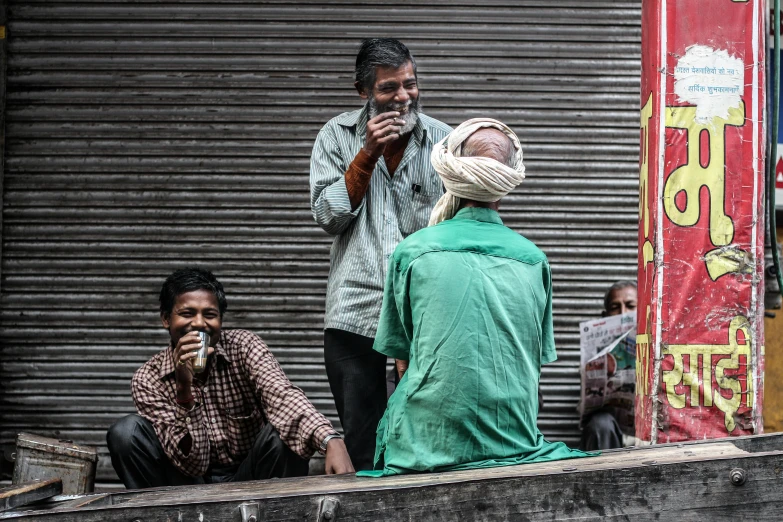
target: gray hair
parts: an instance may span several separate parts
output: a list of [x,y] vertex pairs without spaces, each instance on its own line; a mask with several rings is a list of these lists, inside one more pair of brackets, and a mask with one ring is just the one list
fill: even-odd
[[613,292],[621,290],[625,288],[632,287],[637,290],[637,282],[633,280],[620,280],[615,283],[609,288],[605,294],[604,299],[604,309],[607,310],[609,305],[609,297]]
[[366,92],[372,92],[375,81],[375,73],[376,67],[388,67],[399,68],[408,62],[412,64],[415,76],[417,70],[416,63],[407,47],[401,42],[392,38],[374,38],[363,41],[356,58],[355,75],[355,80]]

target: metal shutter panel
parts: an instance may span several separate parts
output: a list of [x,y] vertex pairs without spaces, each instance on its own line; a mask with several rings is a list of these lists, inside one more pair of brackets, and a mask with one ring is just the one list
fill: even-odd
[[615,279],[636,277],[640,2],[574,0],[558,2],[395,1],[370,7],[358,2],[200,2],[10,1],[8,9],[7,129],[3,203],[2,294],[0,300],[0,442],[11,443],[19,430],[55,435],[100,447],[99,481],[116,478],[105,453],[105,430],[113,420],[133,410],[128,384],[133,371],[168,342],[157,320],[157,293],[166,274],[184,264],[208,264],[225,284],[230,303],[226,326],[253,329],[268,342],[290,376],[331,420],[337,420],[322,363],[322,324],[330,238],[313,223],[308,200],[309,155],[316,132],[332,115],[361,106],[351,82],[358,41],[369,36],[394,36],[405,42],[417,58],[425,113],[454,125],[473,116],[496,117],[514,127],[524,144],[528,180],[502,204],[502,218],[546,251],[553,269],[555,324],[559,361],[543,369],[544,408],[539,423],[547,438],[578,443],[578,322],[599,314],[603,292]]

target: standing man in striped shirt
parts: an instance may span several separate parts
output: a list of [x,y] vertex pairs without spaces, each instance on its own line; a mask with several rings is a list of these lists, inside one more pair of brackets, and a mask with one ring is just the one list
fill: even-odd
[[364,41],[356,58],[355,87],[366,104],[362,109],[342,114],[329,121],[319,133],[313,148],[310,174],[311,208],[316,222],[327,232],[335,236],[330,255],[330,272],[327,289],[324,344],[327,375],[345,435],[346,446],[356,470],[371,469],[375,450],[375,431],[385,409],[386,397],[385,376],[386,356],[372,350],[381,307],[387,262],[399,242],[412,233],[426,226],[432,209],[443,192],[442,183],[429,162],[433,146],[452,130],[441,122],[422,114],[415,62],[406,46],[395,39],[379,38]]

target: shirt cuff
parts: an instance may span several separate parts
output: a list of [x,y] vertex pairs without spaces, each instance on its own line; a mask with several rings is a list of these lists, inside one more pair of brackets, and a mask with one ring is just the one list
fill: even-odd
[[313,436],[313,447],[320,452],[321,444],[325,438],[329,435],[340,435],[331,425],[327,424],[328,425],[322,425],[315,429]]
[[349,216],[354,217],[358,216],[365,204],[365,198],[363,198],[355,210],[351,210],[351,204],[344,176],[341,176],[340,179],[325,189],[324,192],[326,197],[325,200],[332,215],[339,219],[344,219]]
[[375,342],[373,345],[373,350],[384,355],[391,358],[409,361],[410,359],[410,350],[407,344],[399,347],[387,344]]
[[199,402],[195,402],[193,407],[189,410],[183,406],[178,404],[176,405],[175,416],[176,422],[183,428],[190,432],[194,431],[199,426],[203,424],[203,410]]

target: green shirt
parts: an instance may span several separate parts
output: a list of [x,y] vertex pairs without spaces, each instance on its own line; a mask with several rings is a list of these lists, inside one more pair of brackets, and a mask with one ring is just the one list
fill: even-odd
[[551,273],[546,257],[533,243],[503,225],[496,211],[484,208],[464,208],[452,219],[417,232],[401,242],[390,258],[379,325],[373,349],[392,357],[411,362],[392,397],[377,430],[376,471],[361,473],[367,477],[422,471],[444,471],[563,459],[589,455],[545,440],[537,427],[537,393],[541,365],[556,360],[552,320]]

